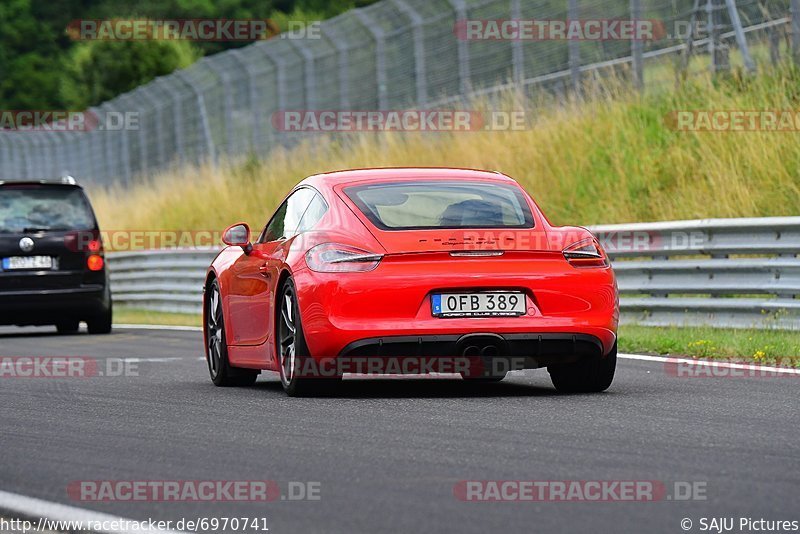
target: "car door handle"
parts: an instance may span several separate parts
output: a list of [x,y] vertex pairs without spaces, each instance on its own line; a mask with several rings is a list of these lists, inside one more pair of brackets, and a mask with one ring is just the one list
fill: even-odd
[[265,276],[266,277],[271,277],[269,265],[265,263],[259,267],[259,273]]

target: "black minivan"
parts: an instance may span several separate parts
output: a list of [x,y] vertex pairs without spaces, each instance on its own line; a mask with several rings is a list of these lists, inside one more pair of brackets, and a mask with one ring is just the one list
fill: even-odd
[[86,321],[89,332],[98,334],[111,332],[112,306],[102,240],[94,212],[82,188],[70,176],[57,181],[0,181],[0,325],[55,325],[61,334],[78,331],[80,321]]

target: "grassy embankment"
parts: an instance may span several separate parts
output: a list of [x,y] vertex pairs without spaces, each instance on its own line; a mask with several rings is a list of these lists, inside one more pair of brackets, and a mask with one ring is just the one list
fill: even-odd
[[[130,190],[92,191],[92,197],[102,226],[107,229],[202,230],[223,228],[234,221],[245,220],[258,229],[288,190],[306,175],[335,169],[376,166],[457,166],[500,170],[518,179],[556,224],[586,224],[716,217],[800,215],[800,133],[779,132],[682,132],[671,129],[664,117],[675,110],[788,110],[800,108],[800,71],[788,67],[776,70],[764,70],[754,78],[734,76],[720,81],[697,76],[678,90],[668,89],[639,96],[618,90],[606,91],[607,97],[550,107],[538,113],[528,129],[517,131],[421,134],[345,134],[347,142],[322,136],[289,150],[276,152],[263,162],[252,159],[212,166],[186,167],[157,177]],[[710,356],[762,358],[800,354],[796,334],[767,332],[627,327],[622,329],[621,350]],[[117,322],[153,319],[150,315],[119,310]],[[197,322],[197,318],[158,317],[159,322]],[[505,109],[519,109],[519,102],[508,96]],[[488,102],[475,102],[477,108],[487,108]]]

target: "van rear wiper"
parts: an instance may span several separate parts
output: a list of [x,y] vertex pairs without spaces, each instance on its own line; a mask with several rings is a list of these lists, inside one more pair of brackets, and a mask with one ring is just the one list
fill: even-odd
[[45,231],[50,231],[55,229],[57,228],[47,227],[27,227],[23,228],[23,233],[29,233]]

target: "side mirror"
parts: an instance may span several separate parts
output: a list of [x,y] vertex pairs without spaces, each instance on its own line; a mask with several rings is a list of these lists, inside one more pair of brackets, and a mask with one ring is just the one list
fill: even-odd
[[250,242],[250,227],[245,223],[238,223],[228,227],[223,233],[222,240],[226,245],[233,246],[240,246],[244,250],[245,254],[249,254],[252,249],[252,245]]

